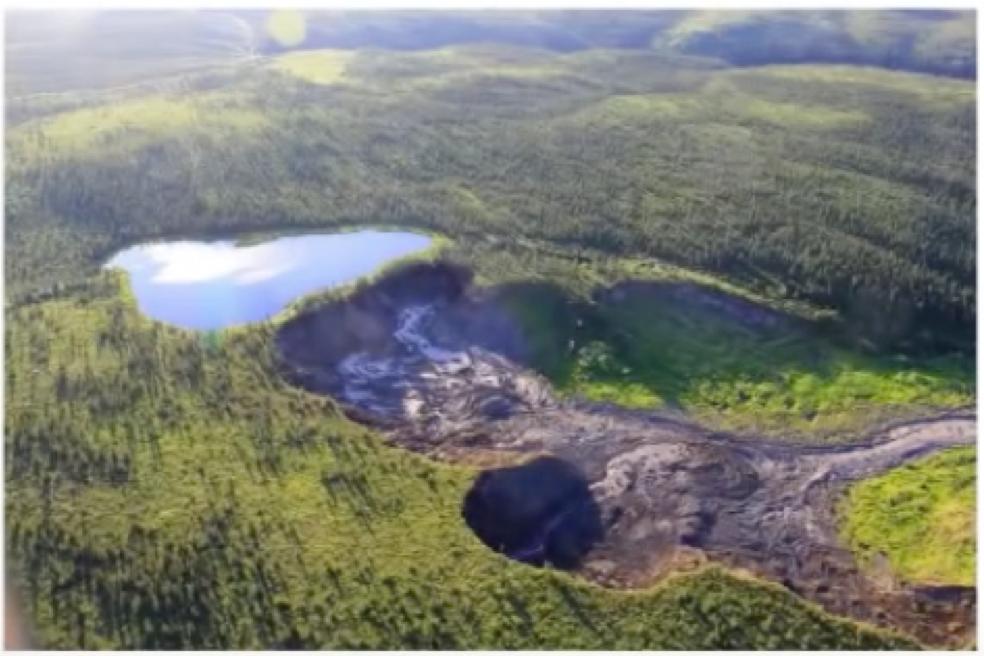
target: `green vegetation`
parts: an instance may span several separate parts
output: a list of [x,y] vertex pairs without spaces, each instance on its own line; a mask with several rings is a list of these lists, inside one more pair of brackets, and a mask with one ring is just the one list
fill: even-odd
[[778,586],[739,578],[715,567],[676,577],[648,592],[624,593],[602,590],[557,571],[533,569],[507,560],[485,548],[461,521],[459,506],[474,471],[437,463],[382,444],[378,437],[344,419],[331,400],[291,388],[277,375],[271,347],[271,324],[201,335],[159,325],[140,316],[121,275],[108,273],[57,299],[12,310],[6,317],[6,553],[42,645],[57,648],[252,648],[275,647],[368,648],[853,648],[913,647],[912,642],[829,616]]
[[504,298],[531,337],[533,365],[550,378],[561,391],[640,408],[676,407],[705,421],[728,428],[799,438],[853,439],[860,431],[890,417],[936,408],[972,404],[976,379],[972,362],[954,357],[904,358],[867,354],[837,344],[816,325],[715,293],[711,288],[659,282],[618,288],[604,301],[577,301],[559,287],[547,285],[516,287]]
[[855,483],[841,502],[842,536],[869,566],[879,554],[885,557],[894,573],[906,580],[918,583],[941,585],[974,585],[976,553],[976,448],[958,447],[911,463],[874,478]]
[[[459,504],[475,473],[385,446],[377,436],[346,420],[331,400],[294,389],[279,377],[271,343],[276,321],[344,289],[300,300],[272,322],[200,335],[141,318],[123,278],[98,269],[117,248],[157,237],[394,225],[445,234],[424,257],[443,256],[475,267],[481,284],[513,283],[505,297],[534,340],[536,365],[564,391],[639,407],[676,407],[717,425],[781,435],[841,437],[880,417],[972,402],[976,306],[976,110],[974,82],[856,67],[812,65],[730,68],[734,35],[772,28],[746,16],[723,22],[683,12],[599,16],[575,13],[432,17],[377,14],[291,17],[280,41],[348,48],[384,33],[394,47],[447,46],[447,31],[416,29],[430,19],[473,41],[519,42],[552,47],[456,46],[423,52],[325,50],[255,59],[252,47],[264,41],[266,14],[199,12],[159,24],[182,39],[149,41],[145,55],[120,62],[119,53],[146,37],[135,14],[90,23],[65,44],[101,43],[76,60],[55,47],[46,65],[28,16],[20,16],[8,74],[5,200],[5,501],[8,562],[43,646],[61,648],[868,648],[916,646],[906,640],[829,616],[787,591],[713,567],[678,576],[644,593],[601,590],[567,574],[521,566],[484,549],[460,519]],[[855,16],[818,29],[817,13],[804,14],[793,35],[845,33],[816,50],[772,48],[769,61],[854,61],[966,75],[974,27],[961,14],[885,12],[885,20]],[[615,300],[594,293],[627,279],[706,285],[783,314],[781,325],[742,322],[716,307],[649,291]],[[966,523],[966,505],[946,506],[941,466],[927,474],[935,505],[924,515],[954,536]],[[861,532],[858,540],[930,577],[966,576],[966,560],[934,573],[905,546],[913,531],[884,548]],[[441,43],[408,42],[408,33],[428,33]],[[887,524],[892,513],[854,513]]]
[[[710,271],[774,299],[795,298],[835,309],[868,338],[886,347],[971,348],[975,313],[974,84],[899,73],[858,73],[848,93],[824,67],[803,68],[802,79],[782,68],[732,70],[710,61],[636,52],[588,51],[565,55],[485,46],[428,53],[347,53],[343,84],[314,83],[268,66],[191,78],[179,101],[144,95],[52,113],[44,104],[31,120],[32,103],[12,104],[23,120],[7,132],[7,301],[16,303],[49,295],[60,285],[92,274],[101,259],[127,243],[164,235],[382,223],[438,230],[456,239],[493,235],[588,247],[617,257],[652,258]],[[81,129],[96,117],[107,118],[107,127],[93,135]],[[321,53],[307,53],[284,61],[317,62]]]
[[234,106],[218,95],[202,95],[192,102],[172,96],[148,96],[138,100],[77,110],[26,123],[20,126],[10,144],[13,152],[8,160],[15,166],[22,164],[17,157],[26,157],[25,166],[42,167],[54,162],[65,162],[96,157],[119,156],[170,137],[179,137],[193,127],[231,136],[261,129],[265,123],[264,115],[256,111]]
[[852,66],[799,66],[767,66],[756,70],[766,74],[802,82],[816,81],[826,84],[837,84],[843,89],[855,93],[863,93],[865,89],[874,86],[890,91],[914,96],[921,102],[953,107],[971,100],[975,94],[975,87],[967,85],[959,81],[941,78],[886,71],[881,69]]
[[794,103],[775,102],[756,99],[743,100],[739,99],[738,103],[730,108],[748,118],[760,120],[782,126],[812,128],[835,128],[839,126],[859,126],[871,120],[865,113],[854,111],[843,111],[814,106],[806,106]]

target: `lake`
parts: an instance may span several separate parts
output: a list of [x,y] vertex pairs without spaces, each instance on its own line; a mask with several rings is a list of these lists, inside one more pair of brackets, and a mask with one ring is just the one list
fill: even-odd
[[294,300],[312,292],[349,283],[396,259],[424,250],[431,244],[431,238],[415,233],[373,230],[355,232],[293,235],[242,245],[233,240],[203,241],[185,240],[137,245],[120,251],[104,266],[127,270],[140,310],[151,318],[190,329],[211,330],[263,320],[277,313]]

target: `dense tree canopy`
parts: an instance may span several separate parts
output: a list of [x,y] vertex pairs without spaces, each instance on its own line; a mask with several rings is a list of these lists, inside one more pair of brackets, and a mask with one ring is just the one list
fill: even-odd
[[[594,258],[707,271],[771,302],[828,311],[859,342],[950,351],[972,347],[975,316],[975,86],[970,81],[836,65],[732,68],[722,59],[680,55],[692,48],[556,51],[497,46],[470,46],[417,52],[347,51],[296,53],[128,88],[22,98],[8,103],[6,142],[5,513],[11,573],[43,646],[63,648],[874,648],[912,643],[825,614],[783,589],[710,568],[681,576],[642,594],[601,590],[556,571],[527,569],[486,550],[461,522],[459,506],[475,470],[430,461],[393,448],[343,417],[333,401],[291,388],[277,373],[269,324],[197,335],[140,317],[123,276],[98,269],[121,246],[158,237],[365,224],[428,228],[449,235],[465,252],[475,243],[534,242],[578,263],[584,250]],[[491,249],[484,265],[515,269],[503,249]],[[695,31],[732,30],[705,20]]]
[[[118,99],[20,122],[7,133],[7,300],[17,302],[94,270],[100,259],[122,244],[154,236],[292,225],[309,226],[365,222],[426,226],[457,235],[486,233],[533,237],[628,255],[649,255],[731,276],[780,296],[797,296],[837,308],[869,336],[896,343],[931,337],[937,342],[972,337],[975,312],[975,105],[973,83],[862,68],[776,67],[743,70],[723,69],[710,61],[595,50],[569,55],[501,48],[469,48],[409,54],[332,52],[193,79],[181,90]],[[37,100],[13,111],[43,115],[47,101]]]

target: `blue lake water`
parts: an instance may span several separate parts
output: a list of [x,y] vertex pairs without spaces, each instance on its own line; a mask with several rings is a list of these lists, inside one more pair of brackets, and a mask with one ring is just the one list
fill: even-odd
[[233,240],[210,241],[176,241],[137,245],[118,252],[105,266],[127,270],[140,309],[151,318],[190,329],[211,330],[263,320],[277,313],[293,300],[315,291],[348,283],[393,260],[428,248],[431,238],[416,233],[369,230],[355,232],[285,236],[261,243],[239,246]]

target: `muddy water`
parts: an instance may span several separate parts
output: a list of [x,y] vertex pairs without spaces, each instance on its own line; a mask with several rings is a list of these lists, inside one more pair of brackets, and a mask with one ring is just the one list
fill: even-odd
[[[943,448],[975,442],[976,416],[968,411],[876,430],[855,445],[826,447],[785,444],[711,431],[680,416],[559,400],[544,379],[525,367],[524,339],[491,290],[474,291],[461,279],[439,284],[440,293],[406,295],[399,290],[421,289],[422,277],[432,281],[464,274],[425,267],[403,273],[402,285],[386,282],[341,305],[326,308],[285,327],[278,338],[287,376],[301,385],[337,397],[355,418],[381,428],[393,443],[446,460],[514,465],[545,454],[575,466],[587,483],[602,529],[588,551],[565,565],[603,586],[646,587],[676,569],[712,560],[745,569],[783,585],[837,613],[902,630],[930,644],[960,644],[973,634],[977,592],[973,588],[938,590],[908,586],[888,572],[861,571],[850,552],[839,543],[833,507],[845,484]],[[541,560],[552,535],[562,535],[581,520],[567,512],[579,504],[545,503],[555,488],[545,476],[543,487],[512,496],[495,489],[483,503],[483,525],[513,525],[516,539],[499,550],[523,560]],[[495,516],[495,498],[513,498]],[[335,347],[323,348],[329,334]]]

